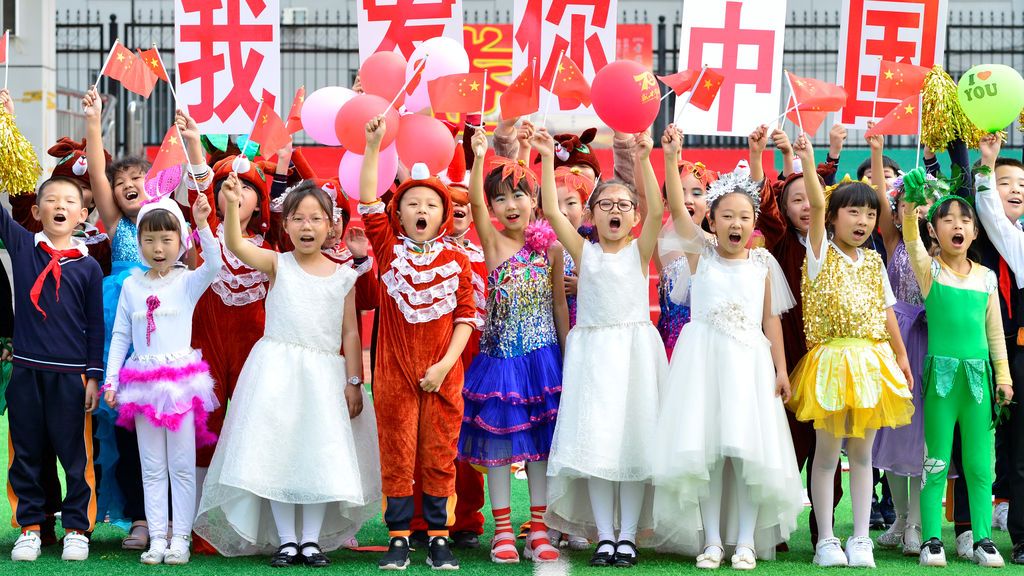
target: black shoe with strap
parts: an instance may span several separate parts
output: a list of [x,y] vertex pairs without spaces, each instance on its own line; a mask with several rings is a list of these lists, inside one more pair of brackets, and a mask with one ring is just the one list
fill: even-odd
[[[615,562],[616,556],[615,552],[616,544],[614,541],[606,540],[598,541],[595,551],[590,560],[590,565],[596,567],[602,567],[613,566]],[[611,547],[611,552],[602,552],[601,550],[606,547]]]
[[[299,548],[300,554],[305,565],[316,568],[326,567],[331,564],[330,560],[322,551],[322,550],[316,542],[308,542],[302,544]],[[310,548],[314,549],[312,553],[308,555],[304,553]]]
[[[633,567],[637,565],[639,557],[639,553],[636,546],[633,542],[626,540],[622,540],[617,543],[614,558],[614,566],[626,568]],[[632,553],[621,553],[618,549],[626,546]]]
[[[281,545],[271,557],[270,566],[277,568],[293,566],[301,563],[298,544],[293,542],[289,542]],[[285,551],[289,549],[295,550],[292,555]]]
[[378,563],[378,567],[382,570],[405,570],[409,563],[409,557],[410,551],[408,538],[397,536],[390,539],[389,546],[387,551]]
[[435,536],[430,539],[428,550],[428,556],[426,562],[431,567],[436,570],[459,570],[459,563],[452,551],[450,543],[448,538],[444,536]]
[[1024,565],[1024,543],[1018,543],[1013,546],[1011,557],[1011,563],[1019,565]]

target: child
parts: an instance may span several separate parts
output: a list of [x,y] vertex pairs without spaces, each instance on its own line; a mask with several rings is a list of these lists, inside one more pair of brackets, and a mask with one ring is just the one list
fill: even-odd
[[428,561],[435,568],[454,569],[459,565],[448,542],[449,500],[453,494],[459,425],[463,415],[461,354],[475,326],[480,325],[473,296],[472,271],[466,257],[442,240],[451,228],[452,204],[447,188],[421,164],[413,165],[413,178],[400,185],[387,207],[377,198],[377,169],[380,143],[386,127],[382,116],[367,123],[367,146],[361,174],[361,200],[359,209],[381,273],[380,320],[373,398],[380,418],[379,437],[383,491],[385,499],[384,519],[390,534],[389,549],[378,564],[381,569],[403,569],[409,564],[409,528],[413,513],[413,482],[415,465],[420,467],[423,493],[422,512],[429,528]]
[[[683,328],[669,374],[669,381],[676,383],[662,399],[656,435],[655,477],[657,486],[656,525],[667,546],[697,555],[697,568],[718,569],[727,545],[736,549],[731,561],[733,569],[750,570],[756,566],[756,557],[773,558],[776,546],[788,538],[803,507],[801,483],[783,404],[789,398],[790,390],[779,315],[795,303],[780,267],[765,248],[747,249],[759,208],[761,185],[739,171],[720,176],[708,189],[709,223],[714,236],[707,235],[687,216],[678,170],[668,168],[666,182],[669,205],[691,269],[691,321]],[[682,136],[674,126],[669,126],[662,140],[667,159],[674,162],[681,148]],[[701,532],[682,524],[699,511]]]
[[[927,351],[928,332],[925,315],[924,297],[916,279],[909,252],[899,228],[905,220],[904,212],[923,216],[923,210],[911,211],[905,202],[903,180],[897,178],[894,182],[894,204],[890,203],[889,185],[884,173],[883,136],[865,137],[870,147],[872,163],[869,171],[881,207],[878,226],[889,258],[887,268],[889,280],[897,300],[893,308],[907,351],[915,382],[922,383],[921,372]],[[924,386],[919,385],[913,392],[914,414],[909,425],[898,428],[883,428],[878,431],[873,448],[872,461],[875,468],[884,471],[891,495],[896,518],[887,531],[876,539],[879,545],[886,548],[901,547],[904,555],[919,556],[922,548],[920,495],[923,460],[919,456],[925,452],[924,429]],[[916,228],[918,220],[911,220]]]
[[[563,166],[555,169],[555,178],[559,212],[560,211],[578,231],[583,225],[585,207],[594,189],[594,182],[586,176],[578,166],[569,167]],[[577,309],[577,294],[578,276],[576,264],[563,247],[563,256],[566,299],[568,311],[569,328],[575,325]],[[543,217],[543,209],[539,210]]]
[[[810,350],[790,375],[794,393],[789,403],[799,421],[814,421],[816,432],[815,456],[812,468],[812,495],[820,535],[813,562],[820,566],[843,566],[874,567],[873,544],[868,534],[872,483],[871,450],[876,430],[881,426],[896,427],[908,424],[914,411],[909,388],[913,386],[912,374],[892,307],[895,302],[881,258],[876,252],[860,249],[873,231],[880,202],[872,188],[860,182],[841,183],[826,201],[816,174],[805,170],[803,177],[811,212],[802,285],[805,333]],[[853,536],[848,540],[845,553],[832,532],[832,481],[844,438],[851,471],[850,479],[854,521]],[[801,135],[794,147],[803,166],[813,166],[813,153],[806,135]]]
[[[190,347],[192,315],[196,303],[220,270],[219,246],[204,220],[211,209],[205,196],[200,196],[192,210],[199,223],[199,240],[205,244],[206,260],[196,271],[188,271],[180,259],[185,255],[189,229],[177,204],[169,198],[145,204],[138,213],[139,246],[148,269],[127,279],[121,292],[104,389],[106,402],[119,410],[118,425],[136,429],[143,471],[146,516],[151,537],[148,550],[140,556],[143,564],[186,564],[190,556],[189,546],[196,503],[195,476],[195,446],[213,441],[206,427],[206,414],[217,405],[209,370],[200,353]],[[164,535],[168,533],[168,476],[174,513],[173,537],[169,545]],[[134,350],[126,363],[129,347]]]
[[22,529],[10,555],[13,561],[35,561],[40,553],[40,525],[45,521],[45,494],[40,483],[40,464],[47,449],[53,449],[65,473],[67,490],[62,507],[62,523],[65,529],[63,560],[86,560],[89,554],[89,537],[95,522],[95,489],[93,476],[91,414],[97,405],[97,382],[103,374],[102,274],[98,263],[90,257],[84,243],[72,235],[87,215],[80,186],[73,180],[59,177],[45,181],[38,189],[33,216],[42,222],[43,231],[34,235],[15,223],[8,211],[0,207],[0,238],[10,255],[14,274],[15,317],[13,369],[6,396],[9,413],[10,466],[8,472],[8,493],[14,515],[14,525]]
[[[497,159],[485,182],[482,169],[487,148],[486,136],[481,130],[473,135],[472,146],[475,158],[470,183],[471,207],[488,269],[487,320],[481,340],[481,349],[466,373],[463,391],[465,410],[459,444],[459,459],[488,469],[488,487],[495,524],[490,556],[495,563],[517,563],[519,558],[511,523],[511,464],[525,461],[530,487],[531,527],[524,554],[534,562],[551,562],[560,558],[557,549],[552,546],[543,521],[547,501],[546,486],[547,462],[561,388],[561,347],[568,324],[562,276],[561,248],[552,247],[553,235],[540,224],[529,224],[536,206],[536,193],[526,167],[508,159]],[[489,209],[503,227],[499,232],[491,222]]]
[[[909,258],[921,289],[929,320],[928,353],[924,363],[925,410],[924,419],[926,449],[921,494],[924,545],[919,551],[922,566],[945,566],[946,560],[941,539],[942,503],[952,447],[954,427],[959,425],[963,449],[962,471],[968,483],[974,541],[974,562],[982,566],[1002,567],[1004,562],[991,540],[992,446],[992,400],[1004,406],[1010,403],[1013,393],[998,307],[997,279],[992,271],[969,260],[966,254],[978,233],[974,211],[966,200],[950,194],[940,197],[928,211],[929,229],[939,244],[940,256],[931,259],[918,233],[916,207],[925,201],[925,172],[920,168],[903,176],[904,201],[909,205],[903,220],[903,233]],[[993,376],[998,385],[993,395],[990,381]],[[979,190],[978,199],[983,202],[984,193]],[[1012,226],[1005,221],[1004,231]]]
[[[531,139],[542,160],[544,211],[579,270],[577,323],[567,339],[561,412],[556,424],[548,472],[550,478],[548,522],[562,532],[587,535],[599,541],[590,562],[596,566],[634,566],[638,560],[637,545],[641,527],[650,528],[650,500],[647,494],[654,465],[645,444],[654,436],[660,386],[668,370],[664,348],[649,316],[647,273],[661,227],[663,205],[657,201],[658,187],[649,159],[652,142],[645,133],[635,136],[645,187],[651,206],[638,240],[630,232],[639,222],[638,197],[633,188],[615,179],[598,185],[589,199],[589,212],[598,236],[597,244],[584,240],[566,217],[557,209],[554,178],[555,142],[543,128]],[[617,515],[619,534],[615,533]]]
[[[331,224],[331,202],[325,193],[307,180],[290,192],[282,208],[285,231],[296,249],[286,254],[260,248],[243,239],[238,207],[243,194],[241,180],[232,172],[224,181],[219,192],[224,202],[226,246],[242,263],[267,275],[273,285],[266,299],[267,320],[265,334],[254,347],[241,372],[221,438],[209,469],[195,530],[225,556],[260,553],[277,546],[270,565],[276,567],[300,564],[322,568],[330,563],[323,551],[337,548],[377,511],[379,490],[375,415],[361,384],[362,359],[353,288],[358,273],[327,258],[321,250]],[[295,530],[298,515],[301,519],[301,531]]]

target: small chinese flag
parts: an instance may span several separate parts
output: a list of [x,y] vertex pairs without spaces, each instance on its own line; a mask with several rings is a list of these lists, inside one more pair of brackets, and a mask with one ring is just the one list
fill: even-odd
[[9,41],[9,31],[5,31],[3,35],[2,41],[0,41],[0,64],[7,63],[7,56]]
[[290,142],[291,138],[284,123],[279,116],[267,102],[263,101],[258,112],[254,126],[250,136],[252,140],[260,143],[260,151],[265,158],[269,158]]
[[[658,76],[659,80],[668,86],[679,96],[687,92],[693,91],[690,103],[699,108],[706,111],[710,109],[724,81],[725,77],[719,71],[709,68],[686,70],[668,76]],[[699,78],[700,86],[696,85]]]
[[877,98],[892,99],[903,99],[919,94],[922,90],[925,79],[930,70],[928,68],[907,63],[899,63],[883,60],[880,64],[877,88]]
[[160,172],[168,168],[182,164],[188,161],[183,143],[180,139],[180,134],[176,126],[172,124],[166,133],[148,174],[146,179],[150,179]]
[[812,137],[816,133],[827,118],[829,112],[806,109],[802,106],[799,109],[799,114],[796,108],[796,103],[791,95],[787,107],[787,111],[786,117],[795,125],[801,126],[803,131]]
[[505,119],[530,115],[539,110],[539,85],[537,81],[534,66],[530,65],[525,68],[500,97],[501,118]]
[[466,73],[443,76],[428,82],[428,91],[432,110],[436,113],[442,112],[449,113],[463,113],[480,112],[483,105],[483,94],[485,78],[483,73]]
[[125,89],[147,98],[152,92],[158,80],[157,76],[140,60],[138,56],[125,47],[120,42],[116,42],[106,65],[103,70],[104,75],[120,82]]
[[302,85],[296,92],[287,120],[286,126],[288,134],[293,134],[303,129],[300,112],[305,98],[305,89]]
[[416,61],[413,66],[414,74],[412,78],[408,79],[406,83],[407,85],[405,91],[407,95],[412,95],[420,83],[425,66],[425,58]]
[[883,135],[914,135],[918,133],[919,125],[919,94],[915,94],[906,98],[900,103],[874,126],[866,132],[866,136]]
[[806,78],[795,75],[786,71],[790,84],[793,98],[798,103],[801,113],[806,111],[821,112],[838,111],[846,105],[847,95],[845,89],[840,86],[812,78]]
[[560,97],[577,101],[588,108],[591,104],[591,88],[582,72],[574,61],[563,53],[552,84],[552,93]]
[[159,79],[169,83],[170,81],[167,73],[163,65],[162,60],[159,56],[156,48],[152,48],[145,51],[139,51],[139,58],[143,61],[153,74],[155,74]]

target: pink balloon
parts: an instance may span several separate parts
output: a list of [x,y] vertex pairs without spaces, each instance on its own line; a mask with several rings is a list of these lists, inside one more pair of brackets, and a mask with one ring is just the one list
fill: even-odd
[[[360,200],[360,177],[364,156],[350,151],[343,155],[338,169],[339,181],[343,189],[348,196],[356,200]],[[379,197],[391,187],[397,174],[398,160],[395,144],[380,151],[378,166],[378,173],[377,196]]]
[[594,110],[604,123],[616,131],[627,133],[637,133],[645,130],[652,125],[659,112],[661,95],[658,82],[651,72],[638,63],[627,60],[620,60],[607,65],[597,72],[591,87],[591,96]]
[[455,144],[452,134],[448,127],[438,119],[421,115],[408,115],[403,118],[396,141],[398,155],[403,164],[411,169],[414,164],[419,163],[426,164],[431,174],[437,174],[445,170],[449,165],[454,154]]
[[359,78],[365,93],[382,97],[389,102],[399,95],[396,106],[402,106],[405,96],[402,90],[405,80],[405,74],[407,63],[404,57],[398,52],[386,51],[376,53],[367,58],[362,65],[359,72]]
[[339,142],[349,151],[363,154],[365,150],[365,126],[372,118],[385,113],[386,131],[381,143],[381,149],[387,148],[394,140],[399,130],[400,117],[397,111],[393,107],[389,107],[389,102],[378,96],[367,94],[361,94],[350,100],[338,111],[333,125]]
[[418,112],[430,106],[427,84],[431,80],[447,75],[470,72],[470,64],[468,55],[460,42],[446,37],[435,37],[421,43],[410,57],[406,69],[406,79],[411,78],[419,62],[426,58],[423,73],[413,92],[406,96],[405,103],[406,109],[411,112]]
[[331,86],[321,88],[308,95],[304,101],[300,113],[304,131],[316,142],[322,145],[333,146],[340,145],[334,127],[334,121],[343,105],[356,96],[355,92],[347,88]]

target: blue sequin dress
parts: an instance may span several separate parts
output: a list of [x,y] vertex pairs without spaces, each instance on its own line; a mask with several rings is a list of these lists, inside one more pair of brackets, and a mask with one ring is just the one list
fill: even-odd
[[459,442],[459,459],[478,465],[494,467],[525,461],[547,460],[558,410],[562,374],[561,353],[554,321],[551,268],[546,254],[525,247],[492,271],[488,277],[487,321],[481,338],[480,351],[466,373],[463,391],[465,409]]
[[689,262],[685,256],[680,256],[663,266],[658,283],[658,289],[660,313],[657,324],[657,328],[663,340],[667,353],[670,359],[681,330],[690,320],[690,308],[688,295],[684,304],[678,304],[669,297],[679,278],[689,283],[689,273],[680,275],[680,266],[689,266]]
[[[569,320],[569,329],[576,325],[577,305],[577,296],[567,294],[566,298]],[[575,263],[568,251],[563,248],[564,276],[569,277],[574,277],[578,275],[577,268]]]

